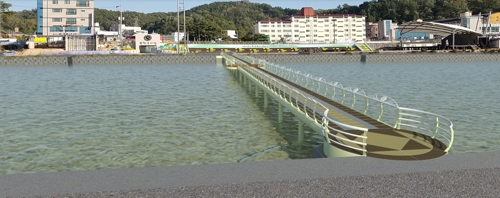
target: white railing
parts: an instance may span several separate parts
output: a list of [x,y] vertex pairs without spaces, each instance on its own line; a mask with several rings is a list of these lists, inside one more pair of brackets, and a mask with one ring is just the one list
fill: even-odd
[[[276,94],[296,108],[319,125],[321,125],[323,135],[330,144],[333,143],[341,146],[359,151],[366,156],[366,141],[367,137],[366,137],[368,129],[349,125],[339,122],[329,117],[328,116],[329,109],[322,104],[311,98],[307,97],[298,90],[294,89],[282,82],[260,70],[250,67],[244,62],[238,59],[235,59],[236,64],[243,70],[271,90]],[[358,135],[347,132],[351,130],[361,131],[363,135]],[[346,138],[350,136],[363,139],[361,141],[357,141]],[[348,130],[343,130],[337,127],[329,126],[329,122]],[[336,133],[332,133],[333,130]]]
[[446,144],[447,143],[446,147],[445,152],[448,152],[451,147],[454,140],[454,136],[453,123],[449,119],[437,114],[432,113],[414,109],[399,107],[400,112],[398,122],[396,126],[397,129],[405,129],[421,133],[428,135],[433,139],[437,139]]
[[[344,87],[340,82],[331,83],[322,78],[318,78],[311,75],[275,64],[266,62],[266,70],[272,73],[290,81],[296,84],[345,106],[370,117],[393,128],[411,130],[424,134],[437,139],[446,144],[445,152],[448,152],[453,143],[454,139],[453,123],[448,119],[442,116],[432,113],[408,108],[400,107],[395,100],[387,96],[367,95],[363,90],[358,88]],[[252,59],[250,56],[245,59]],[[343,126],[342,125],[335,123],[339,126]]]
[[367,95],[362,89],[358,88],[344,87],[340,82],[328,82],[324,79],[315,77],[311,75],[275,64],[271,63],[266,63],[266,70],[290,81],[296,83],[296,84],[345,106],[374,119],[389,126],[395,126],[398,120],[398,110],[399,106],[395,100],[387,96]]

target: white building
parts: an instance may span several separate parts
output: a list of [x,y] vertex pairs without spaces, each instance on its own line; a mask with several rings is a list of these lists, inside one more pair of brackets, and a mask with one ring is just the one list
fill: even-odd
[[397,23],[392,23],[392,20],[382,20],[378,22],[378,39],[382,39],[393,40],[396,38],[396,30],[398,26]]
[[254,25],[254,33],[264,34],[269,36],[270,42],[275,43],[281,41],[287,43],[341,43],[362,42],[366,40],[365,16],[350,14],[314,14],[314,9],[310,7],[303,7],[300,14],[294,15],[290,18],[286,20],[264,20],[260,21]]
[[92,26],[94,23],[94,0],[37,0],[37,35],[49,36],[58,35],[91,35],[95,33]]
[[[131,26],[127,26],[123,24],[121,26],[122,34],[124,36],[131,34],[138,33],[143,33],[147,34],[148,32],[146,30],[142,30],[141,27]],[[110,31],[118,32],[120,30],[120,26],[121,25],[117,24],[115,25],[110,26]]]
[[460,14],[460,17],[433,21],[436,22],[462,26],[471,29],[475,31],[484,33],[485,34],[499,34],[500,32],[500,27],[499,29],[500,24],[496,24],[495,21],[495,17],[497,17],[499,13],[493,13],[490,18],[489,13],[484,13],[480,15],[472,15],[472,12],[466,12]]

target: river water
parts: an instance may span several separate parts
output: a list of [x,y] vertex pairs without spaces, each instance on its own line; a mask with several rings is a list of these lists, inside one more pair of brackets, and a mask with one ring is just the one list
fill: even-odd
[[[297,139],[297,119],[286,111],[283,123],[278,123],[278,105],[273,102],[265,110],[262,96],[256,98],[254,92],[242,87],[223,66],[209,65],[170,65],[39,67],[0,67],[0,174],[89,170],[116,168],[228,163],[254,161],[300,159],[311,157],[312,146],[321,144],[321,136],[306,128],[305,142],[300,146],[292,145]],[[498,132],[500,116],[500,107],[496,102],[499,96],[500,72],[495,62],[471,63],[442,63],[329,63],[287,64],[282,65],[349,86],[362,88],[368,94],[386,94],[396,100],[400,106],[424,110],[443,115],[454,122],[456,138],[450,153],[500,151],[500,136]]]

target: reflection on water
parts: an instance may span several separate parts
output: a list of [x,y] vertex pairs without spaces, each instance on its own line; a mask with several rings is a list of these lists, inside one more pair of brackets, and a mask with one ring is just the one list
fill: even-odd
[[[305,143],[300,146],[291,146],[297,139],[298,122],[291,113],[285,111],[283,123],[278,123],[278,105],[272,100],[268,108],[264,108],[262,93],[257,98],[254,91],[240,85],[225,68],[213,65],[139,65],[133,66],[22,67],[0,67],[0,138],[0,174],[85,170],[112,168],[166,166],[217,163],[233,163],[239,160],[251,161],[311,158],[312,145],[321,145],[322,137],[306,127]],[[387,63],[373,64],[351,63],[327,63],[295,64],[288,63],[283,65],[350,86],[362,88],[369,94],[388,94],[402,106],[429,111],[449,117],[455,124],[456,134],[452,152],[500,151],[500,137],[497,132],[500,108],[495,102],[499,95],[499,72],[494,63],[425,63]]]

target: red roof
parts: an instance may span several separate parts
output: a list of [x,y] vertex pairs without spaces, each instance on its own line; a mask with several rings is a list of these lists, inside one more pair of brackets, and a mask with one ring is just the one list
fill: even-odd
[[268,20],[262,20],[258,22],[264,23],[277,22],[290,23],[293,21],[289,20],[283,20],[275,19],[272,19]]
[[[306,17],[316,17],[320,18],[337,17],[363,17],[362,15],[352,14],[314,14],[316,15],[308,16]],[[293,15],[293,17],[303,17],[305,16],[300,14],[297,14]]]

